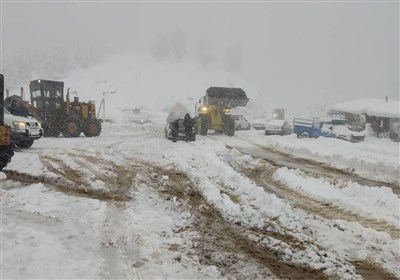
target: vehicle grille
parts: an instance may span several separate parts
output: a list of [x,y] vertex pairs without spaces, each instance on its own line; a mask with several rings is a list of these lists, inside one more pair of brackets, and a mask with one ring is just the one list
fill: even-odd
[[26,125],[27,127],[36,128],[40,125],[39,124],[38,122],[26,122]]

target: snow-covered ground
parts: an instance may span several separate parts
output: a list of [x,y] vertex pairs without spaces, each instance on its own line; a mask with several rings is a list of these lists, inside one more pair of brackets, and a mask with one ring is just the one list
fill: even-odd
[[[333,165],[343,168],[353,167],[362,176],[362,168],[351,163],[363,161],[372,165],[374,160],[389,170],[398,171],[393,153],[398,152],[398,146],[379,140],[355,144],[333,139],[298,139],[294,137],[266,137],[254,131],[240,133],[232,138],[198,136],[196,142],[183,142],[173,143],[164,137],[163,124],[104,124],[101,136],[94,138],[42,138],[29,149],[18,151],[6,169],[36,176],[32,178],[9,180],[1,180],[2,216],[2,253],[1,268],[2,278],[118,278],[147,279],[162,278],[185,279],[248,278],[269,279],[286,278],[295,273],[339,279],[362,279],[363,272],[360,263],[378,277],[390,275],[399,277],[399,198],[389,188],[365,186],[348,181],[333,183],[325,178],[283,167],[278,169],[265,162],[227,147],[225,142],[262,144],[290,154],[328,162],[329,155]],[[373,147],[386,153],[385,157],[372,152]],[[374,173],[369,170],[366,174],[380,178],[381,172]],[[328,203],[330,211],[318,213]]]
[[251,130],[253,131],[241,131],[237,132],[237,138],[228,139],[228,143],[240,146],[262,145],[294,157],[304,158],[320,162],[339,169],[343,169],[358,174],[363,177],[390,183],[398,184],[400,176],[400,143],[391,141],[390,139],[381,139],[374,137],[366,137],[365,141],[357,143],[353,143],[338,139],[321,137],[317,139],[315,138],[302,138],[298,139],[295,134],[284,136],[265,136],[263,131]]

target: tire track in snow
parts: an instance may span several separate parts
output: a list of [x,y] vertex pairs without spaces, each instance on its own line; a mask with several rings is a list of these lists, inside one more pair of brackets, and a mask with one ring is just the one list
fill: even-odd
[[[271,272],[279,277],[287,279],[325,279],[330,278],[337,273],[334,268],[326,275],[324,269],[316,269],[311,267],[309,262],[303,259],[307,259],[309,250],[303,250],[293,247],[288,244],[269,235],[269,233],[241,225],[228,222],[218,208],[208,203],[196,189],[198,188],[189,179],[185,174],[175,170],[169,170],[149,164],[153,169],[152,173],[157,174],[149,177],[149,186],[154,185],[159,185],[163,176],[168,176],[170,184],[166,189],[160,192],[170,197],[176,197],[189,212],[195,217],[196,221],[191,228],[182,229],[183,231],[190,230],[198,231],[201,235],[196,248],[200,257],[201,263],[209,265],[216,265],[224,274],[232,276],[237,279],[246,279],[255,277],[243,276],[237,266],[245,258],[246,261],[255,262],[260,265],[265,266]],[[299,261],[292,258],[286,254],[286,250],[290,250],[295,255],[300,257],[303,261]],[[347,261],[336,259],[336,265],[343,266]],[[222,257],[215,252],[221,252],[226,255]],[[272,276],[264,275],[261,278],[269,278]],[[258,274],[255,278],[260,278]]]
[[[48,188],[71,195],[107,201],[113,200],[118,201],[127,201],[131,199],[130,190],[133,175],[122,167],[116,165],[108,161],[108,165],[113,167],[116,172],[115,176],[110,176],[101,174],[90,167],[91,165],[79,160],[74,162],[80,167],[74,169],[67,165],[60,159],[47,156],[41,156],[40,159],[49,171],[56,176],[52,176],[43,174],[38,176],[11,170],[3,170],[9,179],[29,184],[36,183],[43,183]],[[98,180],[104,183],[107,188],[97,189],[90,184],[93,180]],[[88,178],[88,173],[92,174],[93,178]]]
[[[101,235],[99,255],[105,260],[100,267],[99,277],[109,279],[144,279],[138,268],[130,266],[134,261],[139,259],[132,235],[133,231],[127,230],[123,225],[121,219],[126,216],[124,213],[124,202],[131,200],[131,194],[127,192],[132,183],[132,174],[136,174],[137,170],[125,170],[123,167],[115,165],[110,162],[84,155],[78,156],[69,154],[79,166],[72,169],[64,164],[60,159],[49,157],[41,157],[42,163],[53,173],[58,176],[54,177],[47,175],[34,176],[29,174],[8,170],[4,170],[8,179],[28,184],[37,183],[43,183],[45,187],[57,191],[70,195],[105,201],[107,204],[107,210],[104,217],[103,226],[99,228]],[[85,184],[85,172],[79,172],[79,168],[86,171],[90,170],[95,176],[96,179],[107,181],[111,185],[110,190],[100,190],[90,189],[90,185]],[[115,172],[118,176],[107,176],[89,164],[99,165],[100,163],[109,166],[111,170]],[[127,184],[128,187],[124,188],[123,184]],[[12,185],[8,189],[14,188]],[[42,219],[41,222],[47,221]],[[122,189],[125,191],[118,191]]]
[[[246,148],[229,144],[226,144],[227,148],[234,148],[243,153],[254,157],[263,159],[267,161],[271,164],[277,167],[287,167],[293,169],[298,169],[308,173],[314,174],[325,177],[329,176],[329,177],[345,181],[351,181],[356,182],[362,185],[379,187],[384,186],[391,188],[393,192],[398,196],[400,196],[400,185],[394,183],[378,181],[362,177],[347,170],[335,168],[324,163],[298,157],[295,157],[276,150],[266,146],[260,145],[240,137],[237,137],[241,140],[254,146],[254,148]],[[223,139],[216,138],[212,137],[216,140],[223,141]]]
[[351,222],[356,222],[367,228],[370,228],[379,231],[388,233],[393,239],[400,239],[400,229],[384,221],[365,217],[343,209],[329,202],[317,199],[291,189],[274,180],[272,176],[273,172],[258,169],[256,170],[247,170],[242,172],[250,178],[258,185],[262,186],[268,193],[274,193],[278,197],[287,200],[295,208],[299,208],[304,210],[308,213],[312,213],[326,219],[335,220],[341,219]]
[[[318,215],[326,219],[330,219],[334,220],[339,219],[346,220],[359,223],[365,227],[367,227],[386,232],[393,235],[392,238],[396,238],[399,234],[399,229],[382,221],[362,217],[337,207],[329,203],[316,200],[283,186],[274,180],[272,176],[276,169],[267,167],[260,169],[252,169],[238,170],[255,182],[258,185],[263,187],[265,191],[274,194],[278,197],[287,201],[295,208],[299,208],[313,214]],[[374,264],[364,260],[360,261],[351,261],[351,262],[364,279],[371,280],[382,279],[387,280],[396,279],[396,277]],[[238,169],[232,166],[231,168]]]
[[139,249],[133,241],[133,237],[134,231],[129,227],[125,227],[128,222],[127,217],[129,217],[125,211],[124,206],[117,202],[107,202],[107,207],[106,214],[101,227],[100,226],[101,236],[101,242],[102,246],[100,250],[100,254],[104,260],[102,267],[101,277],[107,279],[133,279],[143,279],[139,270],[132,267],[132,263],[136,260],[139,260]]

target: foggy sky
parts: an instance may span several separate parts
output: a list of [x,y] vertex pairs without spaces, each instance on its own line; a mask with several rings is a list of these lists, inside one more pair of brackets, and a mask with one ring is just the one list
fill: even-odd
[[121,2],[117,3],[91,2],[80,3],[55,1],[31,3],[30,2],[2,2],[2,45],[3,53],[28,49],[44,52],[58,46],[89,44],[106,52],[148,52],[149,46],[157,36],[179,30],[185,33],[191,48],[203,41],[207,42],[218,56],[230,45],[241,45],[243,57],[243,67],[239,73],[259,88],[261,92],[283,106],[288,103],[315,104],[337,102],[366,97],[375,97],[399,99],[399,2],[317,2],[211,3],[178,3],[174,2],[160,3]]

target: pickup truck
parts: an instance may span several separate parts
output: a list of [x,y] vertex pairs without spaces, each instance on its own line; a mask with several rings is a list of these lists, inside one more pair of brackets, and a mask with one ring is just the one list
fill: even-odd
[[4,123],[11,127],[12,134],[14,143],[17,147],[22,148],[29,148],[34,142],[36,140],[42,137],[43,133],[43,129],[39,121],[34,118],[29,116],[25,117],[12,115],[8,110],[4,109]]
[[319,136],[335,138],[346,140],[352,142],[357,142],[365,140],[365,133],[351,130],[347,127],[345,119],[319,118],[299,118],[295,117],[293,121],[293,132],[299,137],[305,137],[318,138]]
[[334,133],[333,132],[331,133],[328,131],[322,135],[322,126],[323,126],[324,122],[322,119],[318,118],[311,118],[295,117],[293,120],[293,133],[295,133],[296,134],[298,138],[317,138],[321,135],[327,137],[335,137]]

